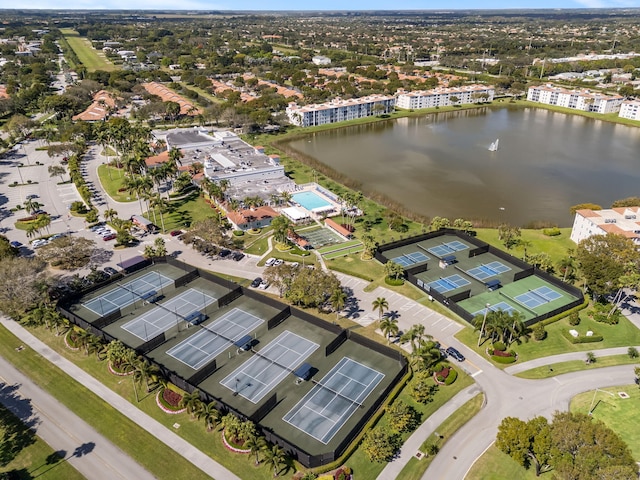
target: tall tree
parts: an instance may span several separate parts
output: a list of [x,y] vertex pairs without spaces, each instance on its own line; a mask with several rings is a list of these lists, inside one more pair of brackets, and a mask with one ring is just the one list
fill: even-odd
[[549,424],[544,417],[537,417],[527,422],[514,417],[506,417],[498,428],[498,434],[496,440],[496,446],[522,466],[526,468],[534,465],[536,476],[551,469],[550,461],[551,439]]
[[392,335],[397,335],[399,331],[398,322],[396,318],[390,316],[386,316],[385,318],[380,321],[380,328],[383,334],[387,340],[390,344],[390,339]]
[[377,297],[372,303],[372,307],[373,309],[378,311],[379,317],[378,319],[380,322],[385,311],[389,310],[389,304],[385,297]]

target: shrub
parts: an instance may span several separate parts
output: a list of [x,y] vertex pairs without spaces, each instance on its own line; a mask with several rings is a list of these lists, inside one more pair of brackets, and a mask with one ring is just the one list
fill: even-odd
[[385,282],[387,285],[394,286],[399,286],[403,285],[405,281],[404,280],[403,278],[396,278],[388,277],[389,276],[385,277]]
[[629,347],[627,353],[629,357],[633,359],[638,358],[639,354],[638,350],[634,347]]
[[449,374],[445,380],[445,382],[444,380],[445,385],[450,385],[455,382],[456,378],[457,380],[458,373],[455,369],[451,369],[449,372]]
[[561,230],[557,227],[551,227],[553,228],[549,228],[543,229],[543,234],[546,236],[557,236],[561,235]]
[[541,341],[547,338],[547,332],[542,323],[538,323],[533,329],[533,336],[536,341]]
[[239,237],[243,236],[245,232],[242,230],[234,230],[233,233],[234,236]]
[[581,320],[579,315],[578,312],[574,312],[569,316],[569,320],[568,320],[570,325],[575,326],[579,325]]
[[574,344],[599,342],[603,340],[603,336],[595,334],[591,336],[581,335],[577,337],[573,337],[568,331],[564,330],[562,332],[565,337],[569,341]]
[[503,342],[497,341],[498,342],[494,342],[493,345],[494,350],[500,351],[504,351],[506,350],[506,346]]
[[517,360],[515,356],[495,356],[495,355],[490,358],[497,363],[504,364],[508,364],[513,363]]

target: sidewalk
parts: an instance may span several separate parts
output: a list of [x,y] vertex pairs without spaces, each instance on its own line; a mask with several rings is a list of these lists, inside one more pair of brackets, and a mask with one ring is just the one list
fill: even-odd
[[182,456],[194,465],[213,478],[235,480],[241,479],[164,426],[115,393],[76,365],[62,357],[34,336],[18,323],[5,317],[0,317],[0,323],[23,342],[77,381],[97,395],[125,416]]
[[[557,363],[575,360],[586,360],[586,351],[581,352],[573,352],[546,357],[544,357],[521,363],[513,365],[504,369],[505,372],[512,375],[541,366],[551,365]],[[615,355],[623,355],[627,353],[629,347],[615,347],[612,348],[596,350],[592,350],[596,357],[601,357]],[[640,351],[640,346],[634,347]]]
[[430,416],[405,442],[402,446],[399,455],[386,465],[377,478],[381,480],[399,478],[399,474],[409,461],[416,453],[427,438],[434,433],[439,426],[459,408],[476,395],[481,392],[480,388],[474,384],[462,390],[455,396]]

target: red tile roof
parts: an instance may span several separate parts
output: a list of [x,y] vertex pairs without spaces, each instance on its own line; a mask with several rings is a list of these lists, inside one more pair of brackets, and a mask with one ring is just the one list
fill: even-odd
[[333,220],[329,218],[328,217],[325,221],[325,225],[332,229],[341,235],[345,237],[350,237],[352,236],[352,232],[351,232]]

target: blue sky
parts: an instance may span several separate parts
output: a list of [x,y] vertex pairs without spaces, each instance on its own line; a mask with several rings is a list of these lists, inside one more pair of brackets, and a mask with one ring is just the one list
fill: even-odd
[[[486,9],[515,8],[617,8],[640,7],[640,0],[486,0],[482,2],[475,0],[437,0],[433,1],[417,0],[397,0],[393,3],[386,0],[325,0],[321,2],[303,2],[290,0],[136,0],[31,0],[20,8],[47,9],[55,8],[68,9],[127,9],[182,10],[192,9],[205,10],[352,10],[387,10],[391,8],[395,10],[412,9],[473,9],[482,8]],[[9,8],[9,4],[2,7],[4,0],[0,4],[0,8]]]

